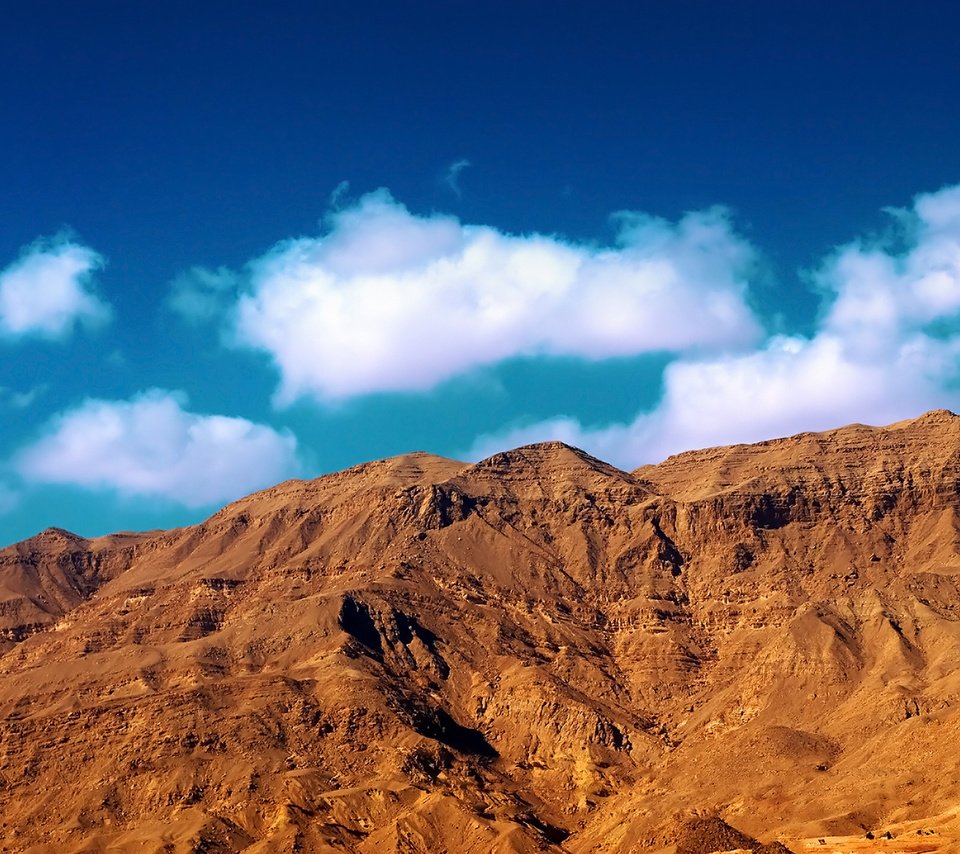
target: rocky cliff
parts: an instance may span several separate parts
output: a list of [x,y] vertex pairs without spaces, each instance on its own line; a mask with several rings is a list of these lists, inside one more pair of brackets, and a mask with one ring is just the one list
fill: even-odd
[[194,528],[86,540],[55,529],[0,551],[0,834],[11,851],[708,851],[781,838],[797,852],[808,838],[935,824],[940,837],[915,851],[947,850],[960,783],[952,772],[960,742],[960,525],[960,417],[939,411],[885,428],[856,426],[751,445],[689,452],[628,474],[561,443],[528,446],[470,465],[421,453],[385,460],[306,482],[291,481],[236,502]]

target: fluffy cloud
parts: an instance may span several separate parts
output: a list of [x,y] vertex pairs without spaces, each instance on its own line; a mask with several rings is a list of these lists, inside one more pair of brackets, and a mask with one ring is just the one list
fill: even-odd
[[898,252],[886,245],[849,244],[826,261],[814,278],[826,294],[826,306],[816,334],[808,338],[776,336],[752,353],[677,360],[665,369],[663,399],[653,412],[640,414],[632,423],[588,430],[573,419],[560,418],[480,439],[469,453],[475,457],[516,444],[553,438],[579,445],[625,467],[658,461],[671,453],[690,448],[757,440],[809,430],[824,429],[855,421],[881,424],[916,415],[927,409],[956,404],[960,377],[960,186],[917,197],[911,211],[896,211],[905,244]]
[[194,508],[228,501],[290,476],[298,470],[295,437],[242,418],[196,414],[185,410],[183,395],[153,389],[128,401],[88,400],[80,406],[54,418],[44,436],[21,453],[14,464],[27,482],[69,484],[91,489],[115,490],[123,495],[160,497]]
[[514,236],[489,227],[464,225],[450,215],[414,216],[383,190],[330,217],[326,236],[285,241],[249,266],[249,284],[236,305],[234,336],[236,344],[266,352],[279,370],[281,381],[275,401],[284,406],[305,395],[326,402],[374,392],[423,390],[474,368],[518,356],[552,355],[600,359],[659,351],[684,352],[741,347],[756,340],[760,329],[744,298],[754,253],[734,232],[721,209],[687,214],[677,224],[631,212],[617,216],[618,240],[613,247],[586,246],[540,235]]
[[62,237],[50,240],[39,240],[25,248],[20,258],[0,272],[0,337],[38,336],[48,338],[62,338],[79,322],[94,326],[110,319],[111,309],[88,288],[93,272],[103,266],[103,258],[93,250]]

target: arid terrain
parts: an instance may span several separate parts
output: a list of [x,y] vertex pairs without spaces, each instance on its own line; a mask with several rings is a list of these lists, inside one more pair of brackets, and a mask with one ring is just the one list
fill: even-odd
[[960,847],[960,416],[936,411],[883,429],[856,425],[757,444],[691,452],[627,473],[559,443],[526,446],[473,464],[413,453],[309,481],[290,481],[235,502],[193,528],[85,539],[55,528],[0,551],[0,849],[35,852],[667,852],[947,852]]

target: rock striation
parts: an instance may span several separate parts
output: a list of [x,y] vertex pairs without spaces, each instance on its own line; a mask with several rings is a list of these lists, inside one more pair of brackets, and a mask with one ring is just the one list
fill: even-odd
[[803,838],[863,834],[924,819],[945,838],[956,830],[960,782],[952,773],[960,740],[960,418],[946,411],[885,427],[854,426],[756,444],[694,451],[627,473],[559,442],[527,446],[469,465],[421,453],[379,461],[310,481],[290,481],[235,502],[193,528],[88,539],[54,529],[0,551],[0,832],[3,850],[40,852],[99,851],[617,852],[803,849]]

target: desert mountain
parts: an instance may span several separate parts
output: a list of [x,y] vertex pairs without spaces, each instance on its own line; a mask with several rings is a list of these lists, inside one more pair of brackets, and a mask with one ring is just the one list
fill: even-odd
[[777,851],[832,850],[833,839],[876,837],[869,850],[948,851],[960,827],[960,665],[960,416],[935,412],[881,429],[858,425],[751,445],[688,452],[628,474],[558,442],[520,448],[471,465],[419,453],[372,463],[310,481],[290,481],[235,502],[193,528],[85,539],[55,528],[0,551],[0,832],[3,850],[41,852],[203,851],[514,852]]

